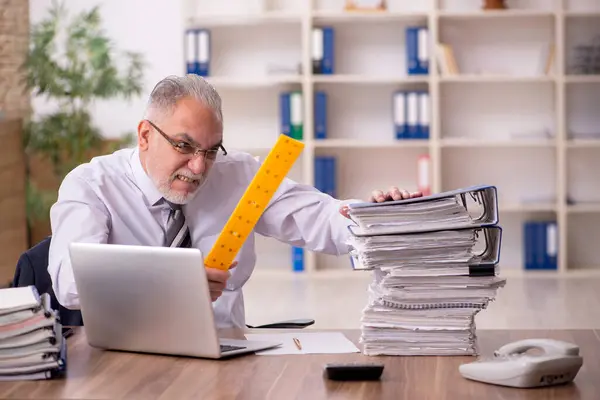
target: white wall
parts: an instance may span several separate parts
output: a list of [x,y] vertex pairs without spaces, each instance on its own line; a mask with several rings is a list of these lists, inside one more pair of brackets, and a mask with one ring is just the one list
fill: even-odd
[[[153,86],[162,78],[168,75],[184,73],[182,31],[183,33],[183,21],[181,13],[181,2],[177,0],[150,1],[146,0],[63,0],[71,16],[83,10],[88,10],[96,5],[100,5],[105,32],[115,43],[118,49],[141,52],[147,61],[144,90],[141,96],[130,101],[120,100],[103,101],[94,105],[93,110],[94,121],[105,137],[117,137],[126,131],[135,131],[142,114],[146,99]],[[32,25],[46,16],[52,0],[30,0],[30,16]],[[46,112],[51,106],[40,99],[34,99],[33,105],[36,112]]]

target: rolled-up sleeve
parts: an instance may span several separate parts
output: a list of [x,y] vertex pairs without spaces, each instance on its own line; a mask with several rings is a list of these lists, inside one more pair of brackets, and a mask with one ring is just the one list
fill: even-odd
[[79,299],[69,255],[69,245],[73,242],[106,243],[109,231],[109,215],[105,206],[94,192],[88,182],[78,175],[71,173],[64,179],[59,190],[57,202],[53,205],[50,211],[50,218],[52,233],[52,238],[49,253],[49,261],[48,270],[52,283],[53,289],[60,304],[69,309],[79,309]]

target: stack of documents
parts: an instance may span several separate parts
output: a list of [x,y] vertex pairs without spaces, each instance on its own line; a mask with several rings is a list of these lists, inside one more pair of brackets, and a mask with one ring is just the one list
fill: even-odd
[[12,288],[0,289],[0,381],[50,379],[64,374],[66,358],[66,345],[62,335],[62,328],[56,311],[50,308],[50,295],[45,293],[40,296],[33,286]]
[[505,280],[497,276],[497,265],[499,261],[502,230],[498,223],[498,213],[496,188],[492,186],[474,186],[420,198],[380,203],[363,203],[350,205],[350,216],[357,226],[350,226],[353,267],[358,270],[374,270],[374,278],[369,287],[369,299],[361,321],[363,352],[368,355],[478,355],[475,321],[476,314],[485,308],[495,297],[498,289],[504,286]]

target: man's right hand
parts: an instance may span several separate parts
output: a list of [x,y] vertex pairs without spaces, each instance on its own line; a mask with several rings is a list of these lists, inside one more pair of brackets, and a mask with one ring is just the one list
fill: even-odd
[[[231,275],[228,269],[225,271],[221,270],[212,268],[206,268],[206,270],[211,298],[214,303],[217,299],[221,296],[226,285],[228,279]],[[236,267],[238,263],[235,261],[230,267],[230,269]]]

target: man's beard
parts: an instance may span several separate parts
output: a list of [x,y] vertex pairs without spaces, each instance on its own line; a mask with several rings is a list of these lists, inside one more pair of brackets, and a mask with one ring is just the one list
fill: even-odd
[[[195,175],[188,172],[176,172],[168,178],[158,181],[151,176],[152,181],[153,180],[159,191],[167,201],[176,204],[186,204],[193,199],[206,182],[206,178],[205,174]],[[190,179],[198,181],[195,189],[191,192],[182,193],[171,188],[171,184],[176,180],[178,175],[186,177]]]

